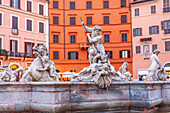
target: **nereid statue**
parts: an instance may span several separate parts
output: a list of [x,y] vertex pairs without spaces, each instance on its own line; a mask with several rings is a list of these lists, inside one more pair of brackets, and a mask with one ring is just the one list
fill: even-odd
[[[166,74],[164,70],[164,68],[162,68],[161,63],[158,57],[158,55],[160,52],[160,50],[159,49],[155,49],[150,58],[151,60],[151,65],[148,70],[148,72],[147,81],[151,81],[166,80],[167,79]],[[159,65],[159,69],[158,67]]]
[[[85,26],[83,21],[82,20],[82,24],[86,31],[87,31],[87,35],[89,42],[91,42],[93,46],[88,49],[90,66],[86,68],[85,68],[74,76],[72,80],[73,81],[87,81],[94,82],[99,85],[99,87],[105,88],[110,86],[110,83],[113,81],[122,81],[129,80],[129,79],[131,75],[130,73],[126,71],[126,69],[128,65],[128,63],[124,63],[118,72],[115,71],[115,69],[110,63],[108,55],[105,52],[105,51],[104,47],[102,43],[102,36],[100,33],[100,31],[102,31],[100,26],[96,25],[95,24],[94,28],[89,28],[86,26]],[[90,34],[89,32],[91,32],[91,37]]]

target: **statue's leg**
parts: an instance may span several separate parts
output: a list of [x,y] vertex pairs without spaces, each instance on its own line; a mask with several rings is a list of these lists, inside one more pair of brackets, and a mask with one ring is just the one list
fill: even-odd
[[27,70],[22,76],[20,80],[20,82],[23,82],[25,78],[29,75],[30,75],[31,71],[29,70]]
[[155,72],[154,70],[148,70],[147,81],[153,81],[153,79]]

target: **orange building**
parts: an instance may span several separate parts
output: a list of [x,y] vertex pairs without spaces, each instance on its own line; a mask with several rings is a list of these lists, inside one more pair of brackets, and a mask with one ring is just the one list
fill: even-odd
[[106,53],[109,54],[111,64],[114,66],[116,71],[117,71],[124,61],[129,63],[128,68],[132,74],[132,51],[131,28],[131,21],[130,16],[129,3],[134,0],[50,0],[49,5],[49,18],[50,28],[49,32],[50,36],[49,44],[50,54],[50,59],[54,61],[56,65],[58,71],[62,72],[69,71],[74,71],[79,72],[85,67],[89,67],[88,52],[87,54],[88,48],[92,45],[87,42],[87,33],[83,27],[81,23],[81,17],[85,23],[85,25],[91,28],[96,25],[100,25],[102,29],[103,43]]

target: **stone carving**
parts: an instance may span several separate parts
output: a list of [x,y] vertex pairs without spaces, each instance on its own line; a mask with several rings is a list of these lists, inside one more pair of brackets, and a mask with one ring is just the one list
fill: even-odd
[[[88,49],[90,66],[86,68],[85,68],[81,71],[75,75],[73,77],[72,81],[87,81],[94,82],[99,85],[99,87],[105,88],[110,86],[110,83],[113,81],[124,81],[129,79],[130,73],[127,72],[126,69],[128,65],[128,63],[123,64],[118,73],[116,72],[114,68],[110,63],[108,56],[109,55],[106,55],[104,47],[102,43],[102,36],[100,33],[100,31],[102,31],[100,26],[96,25],[95,24],[94,28],[89,28],[86,26],[85,26],[83,21],[82,20],[82,24],[87,32],[87,38],[88,37],[90,43],[91,41],[92,45],[93,46]],[[90,32],[92,33],[90,37],[90,35],[88,32]]]
[[37,58],[34,60],[29,68],[24,74],[20,80],[20,81],[24,81],[28,76],[32,77],[32,80],[35,81],[39,81],[43,82],[50,81],[59,81],[58,75],[57,74],[55,70],[55,66],[54,62],[50,61],[48,56],[48,52],[46,46],[44,45],[40,45],[39,47],[35,46],[33,48],[33,54],[37,55]]
[[[164,80],[162,79],[166,80],[166,75],[163,74],[165,74],[164,70],[161,65],[161,63],[158,57],[158,55],[160,52],[160,50],[159,49],[155,49],[150,58],[151,60],[151,65],[148,70],[148,72],[147,81],[151,81]],[[160,69],[158,71],[158,65]]]
[[129,64],[126,62],[125,61],[119,69],[117,73],[121,78],[121,80],[125,81],[129,81],[131,79],[131,75],[133,75],[125,68],[127,68]]
[[[16,82],[16,79],[17,79],[17,75],[19,79],[19,75],[21,75],[22,76],[25,73],[25,69],[21,67],[20,67],[17,69],[16,70],[12,71],[12,78],[11,78],[11,82]],[[19,75],[18,74],[19,74]]]
[[10,82],[11,78],[12,78],[13,80],[14,76],[12,76],[12,70],[7,66],[9,65],[5,64],[3,65],[4,71],[2,72],[0,72],[0,82]]

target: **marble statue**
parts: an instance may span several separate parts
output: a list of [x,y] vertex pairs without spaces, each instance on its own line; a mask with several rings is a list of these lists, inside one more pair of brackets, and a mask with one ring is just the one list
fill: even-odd
[[12,76],[12,70],[7,66],[9,65],[5,64],[3,65],[4,71],[2,72],[0,72],[0,82],[10,82],[11,78],[12,78],[13,80],[14,76]]
[[[160,52],[160,50],[159,49],[155,49],[150,58],[151,60],[151,64],[148,70],[147,81],[157,81],[158,79],[159,74],[160,76],[160,72],[164,71],[162,69],[161,63],[158,57],[158,55]],[[160,69],[158,74],[157,76],[158,69],[158,65]]]
[[129,64],[126,62],[125,61],[119,69],[117,73],[122,79],[124,81],[129,81],[131,79],[131,75],[133,75],[125,68],[127,68]]
[[55,68],[54,64],[55,66],[54,62],[50,61],[48,56],[48,52],[46,46],[44,45],[40,45],[39,47],[35,46],[33,48],[33,54],[37,55],[37,57],[32,63],[28,70],[25,72],[20,80],[21,81],[25,81],[25,80],[28,76],[32,77],[32,80],[35,81],[39,81],[43,82],[50,81],[59,81],[59,78],[57,74],[56,73],[55,69],[53,68]]
[[[22,76],[25,72],[25,69],[21,67],[19,67],[19,68],[13,71],[12,72],[12,77],[10,81],[12,82],[16,82],[16,81],[17,77],[16,79],[17,76],[21,75],[22,78]],[[19,75],[18,75],[18,74],[19,74]]]
[[[83,21],[82,20],[82,24],[86,31],[87,31],[87,36],[90,43],[91,41],[92,45],[93,46],[88,49],[90,66],[85,68],[81,71],[73,76],[72,82],[73,81],[84,81],[95,82],[99,87],[104,88],[109,87],[112,81],[122,81],[129,80],[129,77],[132,75],[126,71],[125,71],[128,65],[127,64],[129,63],[125,63],[121,69],[118,73],[115,70],[115,69],[110,63],[108,55],[105,52],[105,51],[104,47],[102,43],[102,35],[100,34],[101,28],[99,25],[95,25],[93,28],[89,28],[86,26],[85,26]],[[90,34],[89,32],[91,32],[91,36]]]

